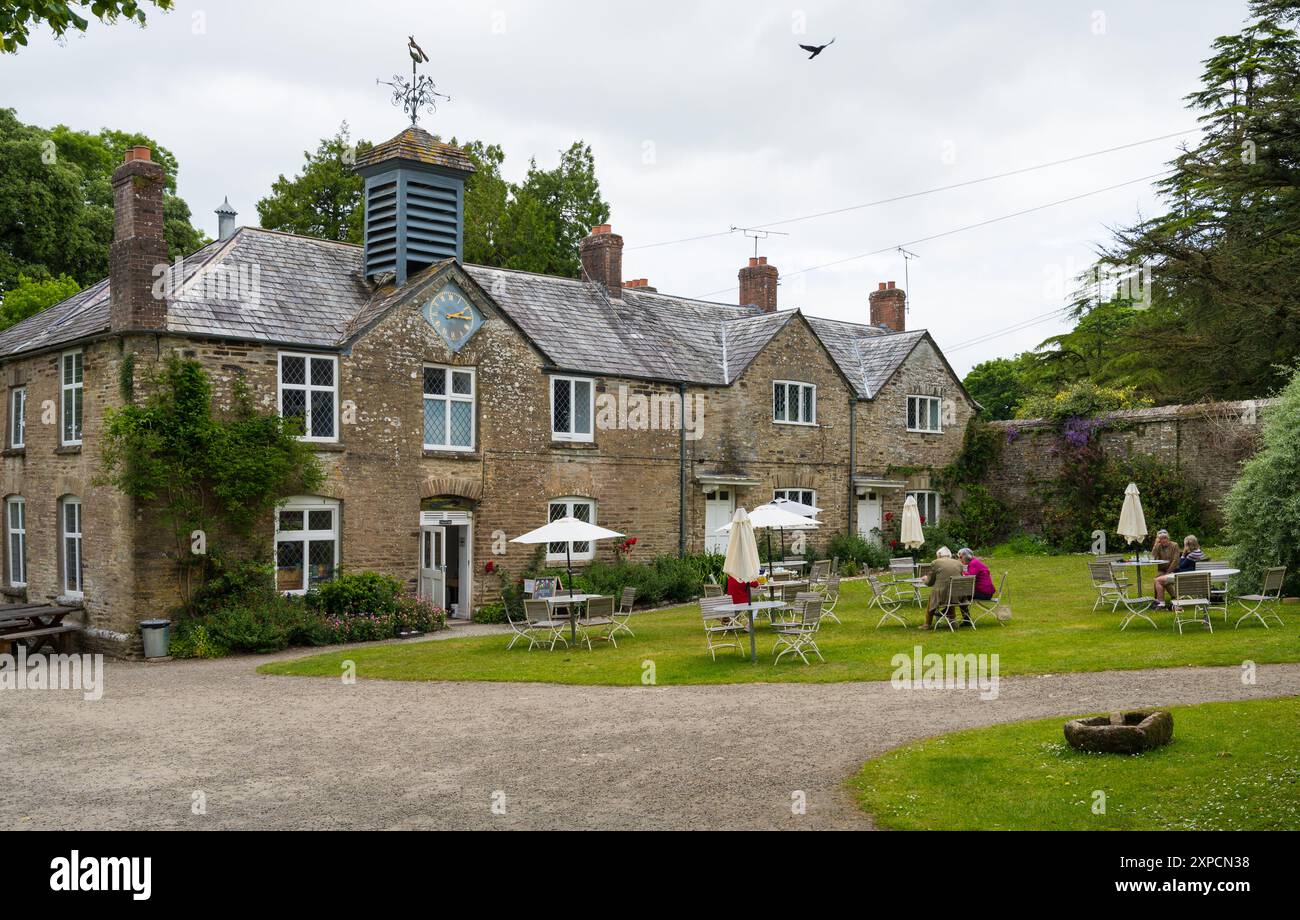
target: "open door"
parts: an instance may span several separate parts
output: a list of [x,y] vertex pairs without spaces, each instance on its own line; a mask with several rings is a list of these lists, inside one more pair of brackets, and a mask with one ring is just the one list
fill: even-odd
[[419,592],[421,598],[430,602],[441,608],[445,608],[445,575],[446,531],[444,527],[436,526],[423,526],[421,530]]

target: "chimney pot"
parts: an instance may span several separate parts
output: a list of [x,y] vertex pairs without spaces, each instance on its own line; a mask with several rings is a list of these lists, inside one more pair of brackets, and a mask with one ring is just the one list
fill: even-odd
[[871,324],[889,329],[894,332],[906,332],[906,312],[907,300],[905,291],[897,288],[894,282],[885,283],[881,282],[876,290],[869,296]]
[[748,266],[739,271],[740,295],[740,305],[745,306],[758,306],[766,313],[775,313],[778,308],[779,271],[776,267],[767,263],[766,257],[750,257]]
[[580,243],[580,255],[585,279],[603,284],[612,299],[621,299],[623,286],[622,267],[623,238],[612,231],[612,226],[608,224],[594,226],[591,234]]
[[124,162],[143,161],[151,161],[151,149],[146,146],[135,146],[127,149],[124,156]]

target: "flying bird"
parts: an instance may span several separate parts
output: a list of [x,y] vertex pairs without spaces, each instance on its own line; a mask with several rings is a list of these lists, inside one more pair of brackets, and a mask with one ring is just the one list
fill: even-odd
[[810,52],[809,61],[815,58],[819,55],[827,48],[834,43],[836,39],[834,38],[829,42],[820,46],[802,44],[798,46],[804,50]]
[[413,36],[408,36],[409,40],[408,45],[408,50],[412,59],[416,64],[428,62],[430,60],[428,56],[416,42]]

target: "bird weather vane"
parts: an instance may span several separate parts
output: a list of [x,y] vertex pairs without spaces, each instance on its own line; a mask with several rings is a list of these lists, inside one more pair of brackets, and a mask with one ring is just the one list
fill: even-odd
[[395,75],[391,81],[376,80],[377,84],[385,85],[393,88],[393,104],[402,108],[409,116],[413,127],[418,126],[418,120],[421,110],[426,110],[430,115],[437,111],[437,100],[452,101],[450,96],[437,92],[435,82],[427,76],[417,73],[419,64],[428,63],[430,59],[412,36],[408,36],[408,52],[412,61],[412,74],[409,80],[401,75]]

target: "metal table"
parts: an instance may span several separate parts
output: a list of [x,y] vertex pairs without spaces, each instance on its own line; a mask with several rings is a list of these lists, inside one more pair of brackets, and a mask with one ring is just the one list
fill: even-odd
[[711,609],[714,613],[748,613],[748,626],[751,648],[751,663],[757,663],[755,628],[755,613],[766,610],[778,609],[784,607],[784,602],[764,601],[745,604],[722,605]]
[[1157,567],[1164,564],[1162,560],[1147,559],[1145,560],[1135,561],[1129,560],[1111,563],[1112,567],[1127,568],[1132,568],[1136,570],[1137,590],[1137,596],[1140,597],[1144,596],[1142,580],[1142,571],[1144,567],[1153,566]]
[[590,600],[602,599],[603,595],[579,594],[571,594],[565,593],[557,596],[545,598],[552,613],[556,607],[562,607],[569,608],[569,616],[571,628],[571,638],[573,646],[577,645],[576,630],[577,614],[573,607],[584,607]]

